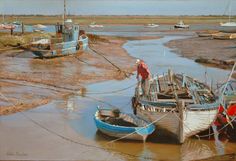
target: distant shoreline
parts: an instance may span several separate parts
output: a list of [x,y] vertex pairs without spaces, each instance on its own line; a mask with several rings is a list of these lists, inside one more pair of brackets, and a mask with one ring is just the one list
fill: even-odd
[[[135,25],[152,23],[163,24],[171,24],[176,23],[180,20],[184,20],[185,23],[192,24],[219,24],[219,22],[227,22],[228,20],[228,16],[214,16],[212,15],[208,16],[202,15],[204,16],[148,16],[150,15],[138,16],[129,15],[125,16],[121,15],[120,16],[116,15],[97,16],[93,15],[88,15],[90,16],[84,15],[77,16],[75,15],[68,15],[67,18],[72,19],[73,19],[75,23],[78,23],[82,25],[87,25],[95,21],[99,24],[128,24]],[[62,15],[5,15],[5,22],[9,22],[20,21],[24,22],[26,24],[39,24],[37,23],[49,25],[50,24],[54,24],[61,21],[62,19]],[[232,16],[231,20],[236,22],[236,16]]]

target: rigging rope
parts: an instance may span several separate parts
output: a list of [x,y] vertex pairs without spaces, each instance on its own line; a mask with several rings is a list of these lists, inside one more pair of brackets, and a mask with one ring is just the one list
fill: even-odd
[[[36,125],[50,133],[59,137],[64,140],[80,145],[92,148],[95,148],[103,150],[110,150],[114,152],[115,153],[127,156],[132,158],[132,159],[136,158],[140,158],[152,160],[158,160],[155,158],[151,157],[147,157],[143,156],[135,155],[128,153],[119,151],[113,148],[105,148],[93,145],[82,143],[78,141],[73,140],[58,133],[46,127],[34,120],[23,112],[18,112],[21,114],[26,118],[32,122]],[[0,92],[0,94],[4,99],[15,107],[16,107],[14,103],[13,103],[6,97]]]

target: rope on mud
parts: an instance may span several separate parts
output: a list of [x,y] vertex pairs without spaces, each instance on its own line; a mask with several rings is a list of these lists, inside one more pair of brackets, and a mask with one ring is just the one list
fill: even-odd
[[[114,152],[115,153],[127,156],[132,158],[132,159],[136,158],[140,158],[152,160],[157,160],[157,159],[152,157],[148,157],[136,155],[131,154],[115,150],[114,148],[105,148],[93,145],[82,143],[78,141],[73,140],[58,133],[46,127],[34,120],[23,112],[18,112],[20,113],[26,118],[32,122],[36,125],[50,133],[59,137],[62,139],[67,141],[70,142],[80,145],[92,148],[96,148],[102,150],[110,150]],[[16,107],[14,103],[13,103],[6,97],[0,92],[0,95],[11,104],[15,107]]]
[[127,87],[120,89],[111,91],[101,92],[86,92],[86,94],[109,94],[118,93],[129,89],[137,85],[137,83],[136,83],[134,84],[133,84]]
[[108,143],[113,143],[120,140],[128,137],[129,136],[130,136],[138,131],[139,131],[155,123],[159,121],[165,117],[170,113],[174,111],[175,109],[174,107],[173,109],[161,117],[155,120],[144,127],[141,128],[135,131],[124,136],[117,139],[113,140],[107,143],[110,144]]
[[84,63],[85,64],[92,66],[94,66],[94,65],[89,63],[85,61],[80,59],[79,57],[75,55],[75,58],[79,61]]
[[133,75],[133,73],[129,72],[123,70],[111,61],[106,57],[105,58],[104,54],[101,53],[91,47],[90,50],[91,50],[95,53],[102,57],[113,66],[120,72],[124,73],[126,77],[130,77],[128,76]]

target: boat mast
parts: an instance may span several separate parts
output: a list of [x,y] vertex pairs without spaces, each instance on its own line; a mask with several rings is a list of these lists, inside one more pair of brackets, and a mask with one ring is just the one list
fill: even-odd
[[63,19],[63,26],[65,24],[66,14],[66,0],[64,0],[64,6]]
[[229,22],[231,22],[231,0],[230,0],[229,5]]
[[4,10],[4,2],[3,0],[2,11],[2,23],[5,23],[5,19]]

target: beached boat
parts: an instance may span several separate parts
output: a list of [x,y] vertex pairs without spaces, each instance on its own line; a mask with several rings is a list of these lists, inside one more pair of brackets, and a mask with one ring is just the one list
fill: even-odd
[[184,142],[186,138],[196,134],[201,131],[208,129],[211,124],[215,119],[217,114],[219,104],[216,100],[215,95],[211,91],[208,86],[190,77],[183,74],[173,74],[170,70],[168,74],[157,76],[150,80],[150,90],[148,96],[141,95],[141,91],[139,85],[135,91],[135,95],[132,100],[132,103],[134,114],[147,121],[154,122],[158,131],[174,138],[180,143]]
[[214,33],[215,34],[220,32],[216,30],[207,30],[205,31],[200,31],[195,33],[200,37],[212,37]]
[[147,122],[132,114],[128,114],[122,113],[117,109],[99,109],[99,107],[95,114],[94,119],[96,125],[99,130],[103,133],[107,135],[112,137],[125,139],[136,140],[141,140],[145,141],[148,136],[149,135],[154,132],[155,128],[155,126]]
[[152,23],[145,26],[149,28],[155,28],[160,26],[157,24]]
[[[41,41],[37,41],[40,43],[34,42],[32,42],[29,48],[32,53],[38,57],[43,58],[50,58],[54,57],[70,55],[71,54],[75,54],[79,51],[83,51],[87,49],[88,45],[88,38],[84,32],[80,36],[79,30],[80,32],[79,25],[74,24],[71,19],[69,19],[65,20],[66,8],[66,1],[64,0],[64,8],[63,23],[61,24],[57,23],[55,27],[56,27],[56,35],[52,37],[48,40],[48,44],[46,43],[42,44]],[[39,24],[34,27],[36,27],[41,29],[46,27],[46,26]],[[42,41],[45,42],[47,41]]]
[[184,24],[184,22],[182,20],[180,21],[176,24],[175,23],[174,28],[189,28],[189,25]]
[[229,40],[236,39],[236,33],[224,33],[220,32],[215,34],[214,34],[211,36],[215,39],[225,40]]
[[[38,57],[42,58],[63,56],[72,54],[76,54],[79,51],[83,51],[87,49],[88,45],[88,37],[84,34],[79,36],[79,26],[73,24],[72,20],[65,20],[64,25],[62,24],[57,24],[56,27],[56,35],[55,37],[51,37],[49,41],[43,41],[48,43],[49,44],[42,43],[42,41],[34,42],[31,43],[30,51],[34,52],[32,53]],[[44,48],[44,46],[47,46],[47,48]],[[48,50],[48,45],[50,47]]]

